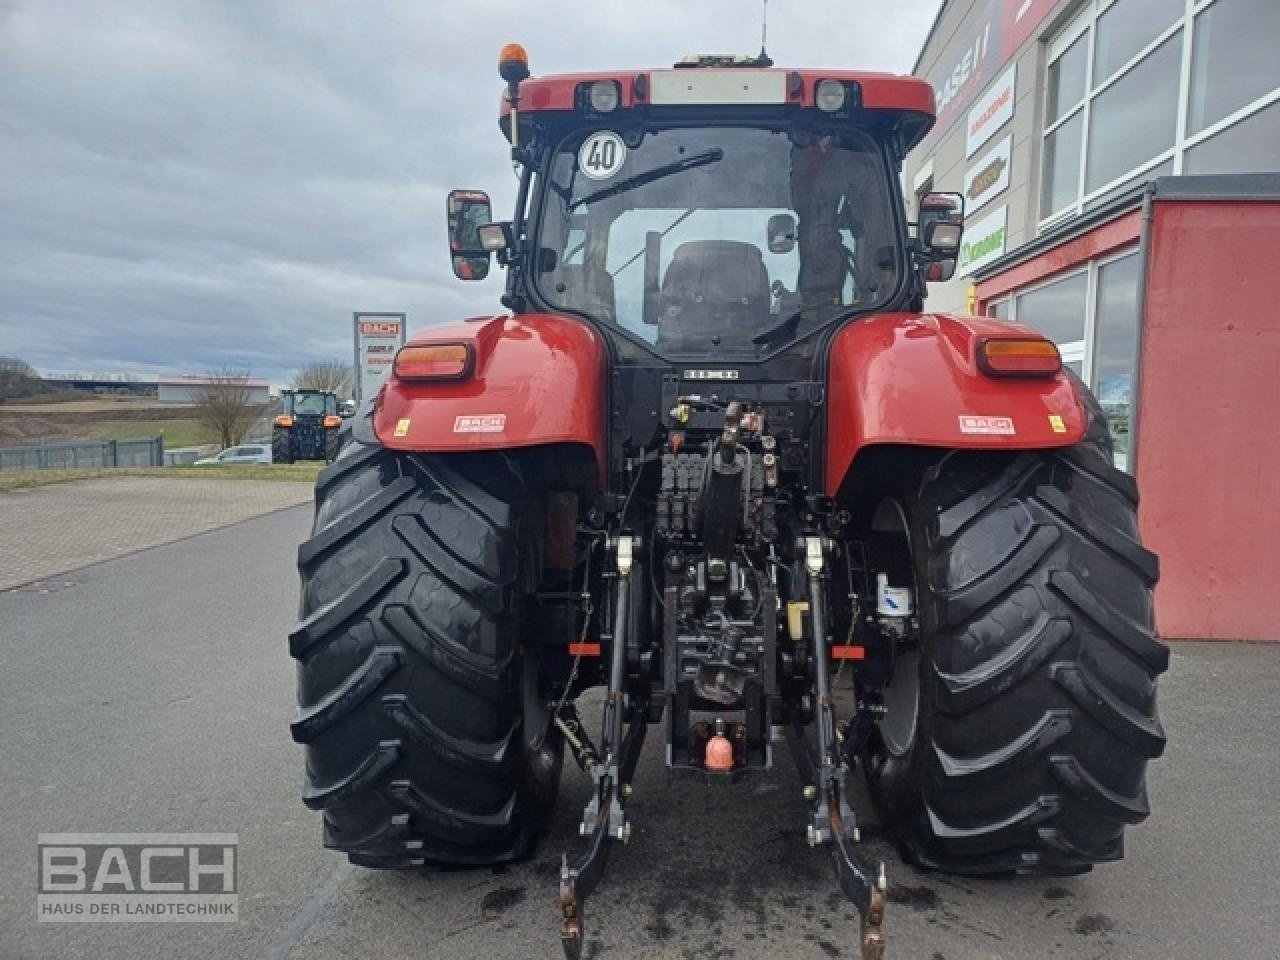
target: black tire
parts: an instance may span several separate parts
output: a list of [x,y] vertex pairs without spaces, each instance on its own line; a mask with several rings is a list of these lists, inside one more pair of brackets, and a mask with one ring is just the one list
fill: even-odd
[[285,428],[275,427],[272,433],[272,463],[292,464],[295,460],[291,443],[291,431]]
[[342,444],[342,440],[340,434],[340,428],[326,428],[324,435],[325,439],[324,446],[324,459],[329,463],[334,462],[337,458],[338,453]]
[[1168,667],[1168,650],[1154,636],[1152,590],[1158,575],[1157,558],[1140,545],[1136,520],[1137,488],[1131,477],[1112,466],[1106,434],[1093,429],[1085,443],[1061,451],[1008,454],[952,452],[926,471],[916,490],[903,498],[914,560],[921,632],[915,719],[909,738],[885,716],[865,761],[869,784],[882,818],[909,858],[920,866],[965,874],[1073,874],[1123,855],[1123,829],[1149,814],[1144,778],[1147,761],[1161,754],[1166,741],[1156,711],[1156,677]]
[[298,660],[298,709],[291,727],[295,740],[307,745],[305,804],[324,813],[324,845],[347,852],[351,861],[363,866],[492,865],[523,858],[543,829],[559,783],[561,742],[546,733],[546,715],[537,708],[535,665],[522,652],[519,635],[523,601],[531,587],[524,564],[535,560],[537,549],[523,523],[530,516],[517,464],[505,455],[403,455],[358,442],[345,427],[339,458],[318,475],[314,535],[298,549],[302,583],[301,622],[289,638],[291,654]]

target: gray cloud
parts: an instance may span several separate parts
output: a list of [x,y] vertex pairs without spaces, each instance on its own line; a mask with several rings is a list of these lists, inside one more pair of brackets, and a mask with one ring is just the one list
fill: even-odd
[[[0,354],[16,354],[45,369],[192,372],[229,363],[281,381],[304,360],[348,355],[350,313],[357,309],[407,311],[411,328],[495,309],[501,274],[477,285],[453,280],[444,248],[444,194],[452,185],[489,189],[498,211],[510,210],[515,186],[497,125],[496,51],[508,40],[527,46],[535,73],[665,65],[688,51],[758,50],[760,4],[755,0],[528,2],[243,2],[180,0],[121,2],[0,0]],[[908,70],[937,8],[936,0],[824,3],[772,0],[769,51],[780,64]]]

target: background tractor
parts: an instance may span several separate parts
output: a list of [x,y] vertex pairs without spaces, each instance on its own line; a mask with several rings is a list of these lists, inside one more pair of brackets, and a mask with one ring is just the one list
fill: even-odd
[[289,464],[299,460],[334,460],[339,444],[338,430],[343,420],[339,415],[336,395],[330,392],[303,389],[281,391],[281,412],[274,418],[272,436],[272,462]]
[[[529,78],[523,49],[504,49],[502,126],[522,180],[511,220],[495,223],[481,191],[449,195],[450,257],[460,279],[485,276],[494,255],[507,272],[503,314],[425,329],[399,351],[384,390],[347,422],[338,459],[318,477],[313,537],[300,547],[301,619],[289,642],[300,669],[293,737],[307,746],[305,804],[323,813],[324,841],[366,867],[495,865],[527,855],[554,809],[564,746],[594,783],[580,823],[583,850],[564,859],[559,890],[566,955],[581,952],[584,901],[601,877],[609,848],[632,836],[627,801],[645,732],[660,729],[668,768],[698,783],[767,776],[785,742],[804,780],[802,815],[809,844],[830,850],[840,886],[861,911],[860,953],[881,955],[886,870],[861,861],[850,777],[865,775],[880,820],[916,865],[964,874],[1073,874],[1121,856],[1123,828],[1147,817],[1144,769],[1165,743],[1156,712],[1156,679],[1169,655],[1153,634],[1152,593],[1158,562],[1138,541],[1135,482],[1113,465],[1105,415],[1050,342],[1029,326],[922,312],[926,282],[950,277],[962,236],[963,197],[932,194],[908,223],[900,183],[901,160],[933,124],[934,93],[924,80],[855,71],[773,69],[765,58],[693,57],[671,68]],[[574,702],[591,686],[605,689],[600,731],[589,735]]]

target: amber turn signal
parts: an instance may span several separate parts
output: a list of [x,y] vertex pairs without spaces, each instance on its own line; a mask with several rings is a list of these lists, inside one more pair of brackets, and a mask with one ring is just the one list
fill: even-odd
[[328,415],[324,417],[323,426],[326,428],[336,428],[341,426],[342,418],[336,415]]
[[977,354],[978,365],[983,372],[992,376],[1006,376],[1045,377],[1054,375],[1061,370],[1061,359],[1057,346],[1051,341],[1040,338],[1028,339],[988,339],[980,343]]
[[473,355],[471,346],[466,343],[444,343],[440,344],[405,346],[398,351],[394,363],[394,376],[406,380],[463,380],[472,373]]
[[281,427],[290,428],[293,426],[293,417],[286,414],[275,416],[274,424]]

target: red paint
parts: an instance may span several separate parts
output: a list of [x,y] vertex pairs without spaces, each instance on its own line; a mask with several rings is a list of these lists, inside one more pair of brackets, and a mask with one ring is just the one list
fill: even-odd
[[860,661],[865,659],[865,648],[861,646],[851,645],[837,645],[830,648],[831,655],[832,659],[843,660],[851,660]]
[[[475,354],[474,374],[462,382],[429,383],[388,380],[374,413],[374,428],[379,441],[391,450],[449,452],[522,448],[556,443],[579,443],[592,447],[603,479],[605,466],[605,348],[598,335],[585,323],[550,314],[483,317],[419,330],[408,344],[471,343]],[[401,421],[409,421],[403,436],[394,435]]]
[[975,288],[980,311],[984,311],[989,302],[1007,293],[1046,279],[1137,241],[1141,226],[1141,210],[1135,210],[1105,223],[1059,246],[1046,251],[1037,257],[978,283]]
[[597,657],[601,655],[601,644],[597,642],[573,642],[568,645],[568,652],[570,656],[582,656]]
[[[1055,448],[1078,442],[1085,432],[1085,414],[1072,383],[1064,373],[1050,378],[992,378],[978,371],[976,348],[981,338],[1023,338],[1039,336],[1029,328],[981,317],[901,313],[878,315],[854,322],[835,336],[829,366],[828,443],[825,488],[830,496],[836,493],[859,451],[873,444],[900,444],[941,448],[1000,449]],[[960,417],[1011,419],[1014,434],[961,432]],[[1060,416],[1065,431],[1054,432],[1049,416]]]
[[1141,527],[1146,544],[1160,555],[1162,577],[1156,592],[1157,625],[1163,637],[1280,641],[1280,510],[1276,502],[1280,487],[1280,327],[1276,318],[1276,286],[1269,259],[1280,231],[1280,202],[1156,201],[1150,238],[1137,441],[1138,482],[1142,492]]
[[[813,107],[815,86],[821,79],[832,79],[857,82],[861,86],[863,109],[919,113],[931,119],[934,115],[934,96],[932,87],[923,79],[885,73],[839,70],[803,70],[777,69],[771,72],[799,73],[804,85],[799,96],[788,95],[788,102],[807,107]],[[642,102],[635,97],[634,81],[637,76],[647,76],[649,71],[619,71],[565,74],[531,78],[520,85],[520,108],[524,111],[567,111],[576,109],[576,91],[581,84],[607,79],[617,80],[621,87],[620,109],[630,108]],[[504,92],[500,104],[501,117],[505,121],[511,109]]]

